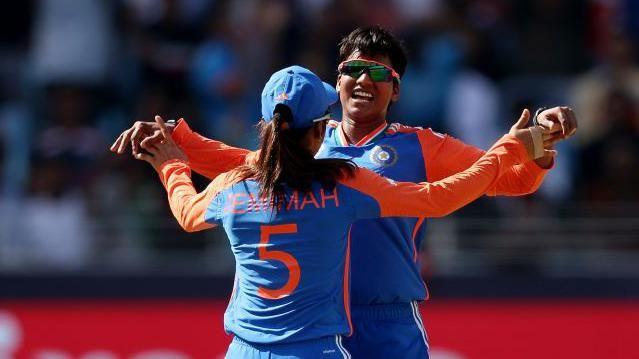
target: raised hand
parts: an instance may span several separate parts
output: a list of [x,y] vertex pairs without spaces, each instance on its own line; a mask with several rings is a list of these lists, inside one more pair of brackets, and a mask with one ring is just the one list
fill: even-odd
[[172,132],[174,125],[165,125],[168,135],[169,136],[163,136],[157,122],[146,122],[138,121],[133,124],[133,126],[121,133],[110,148],[111,151],[118,154],[123,154],[130,143],[133,155],[135,156],[140,153],[140,149],[145,147],[142,145],[154,144],[171,137],[170,134]]
[[[528,109],[524,109],[520,117],[510,129],[509,134],[519,139],[525,146],[529,156],[531,159],[544,158],[548,158],[552,159],[557,153],[552,147],[552,136],[549,130],[542,128],[532,128],[527,125],[530,119],[530,112]],[[540,141],[535,140],[533,131],[541,131]],[[541,152],[541,156],[535,155]],[[537,147],[543,146],[543,148],[534,148]]]
[[561,140],[571,137],[576,133],[578,125],[576,117],[573,111],[570,107],[563,106],[559,106],[544,110],[538,114],[537,119],[538,124],[545,128],[551,136],[548,136],[552,139],[553,144]]
[[140,152],[134,155],[136,159],[143,160],[151,164],[157,172],[160,170],[163,163],[172,160],[180,160],[187,161],[188,158],[172,139],[170,132],[162,118],[159,116],[155,116],[155,123],[159,133],[158,137],[160,141],[143,141],[141,145],[148,153]]

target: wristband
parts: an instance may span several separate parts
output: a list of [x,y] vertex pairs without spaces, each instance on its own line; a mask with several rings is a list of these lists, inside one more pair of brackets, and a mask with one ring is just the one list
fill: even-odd
[[539,114],[547,109],[546,107],[541,107],[536,110],[532,119],[533,125],[536,126],[541,126],[538,121],[537,118]]

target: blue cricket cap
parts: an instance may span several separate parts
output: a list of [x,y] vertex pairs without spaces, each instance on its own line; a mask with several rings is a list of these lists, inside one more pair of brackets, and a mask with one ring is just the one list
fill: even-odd
[[293,123],[288,124],[292,128],[304,128],[311,127],[314,122],[329,119],[329,107],[337,101],[338,97],[334,87],[322,81],[319,77],[309,70],[300,66],[290,66],[274,73],[266,84],[262,92],[261,103],[262,118],[268,123],[272,120],[276,106],[280,104],[285,105],[292,111]]

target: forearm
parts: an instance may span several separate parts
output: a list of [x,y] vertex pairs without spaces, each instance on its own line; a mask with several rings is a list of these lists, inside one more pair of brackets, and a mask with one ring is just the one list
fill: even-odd
[[546,169],[542,168],[534,161],[525,162],[527,163],[515,165],[508,169],[498,180],[495,185],[485,193],[490,196],[495,196],[499,195],[508,196],[516,196],[529,194],[534,192],[539,188],[550,168]]
[[220,174],[228,171],[244,164],[247,157],[251,152],[245,149],[229,146],[221,142],[210,139],[200,135],[190,129],[186,121],[180,120],[176,126],[172,134],[173,139],[189,158],[190,168],[196,172],[212,180]]
[[463,171],[438,181],[420,184],[424,191],[429,191],[428,200],[432,202],[432,207],[428,216],[433,217],[445,216],[466,205],[483,195],[489,188],[493,187],[508,170],[515,164],[527,159],[527,154],[525,149],[518,140],[510,136],[504,136],[501,140],[467,169]]
[[409,217],[439,217],[444,216],[460,208],[481,196],[514,164],[526,161],[528,157],[525,147],[516,138],[506,135],[487,152],[465,170],[440,180],[432,182],[414,183],[397,183],[370,173],[368,178],[364,178],[365,172],[361,175],[362,180],[355,179],[343,182],[348,186],[352,187],[374,198],[379,205],[379,216],[386,217],[404,216]]
[[188,232],[192,232],[214,227],[214,225],[205,222],[205,218],[206,210],[214,194],[207,190],[197,194],[190,177],[191,173],[189,166],[184,161],[169,161],[162,165],[158,173],[167,192],[171,210],[181,227]]

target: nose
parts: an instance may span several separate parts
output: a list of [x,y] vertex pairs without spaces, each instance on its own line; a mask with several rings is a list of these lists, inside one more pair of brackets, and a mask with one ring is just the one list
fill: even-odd
[[371,83],[373,82],[368,71],[369,70],[364,70],[357,79],[357,81],[355,81],[359,84],[366,83]]

